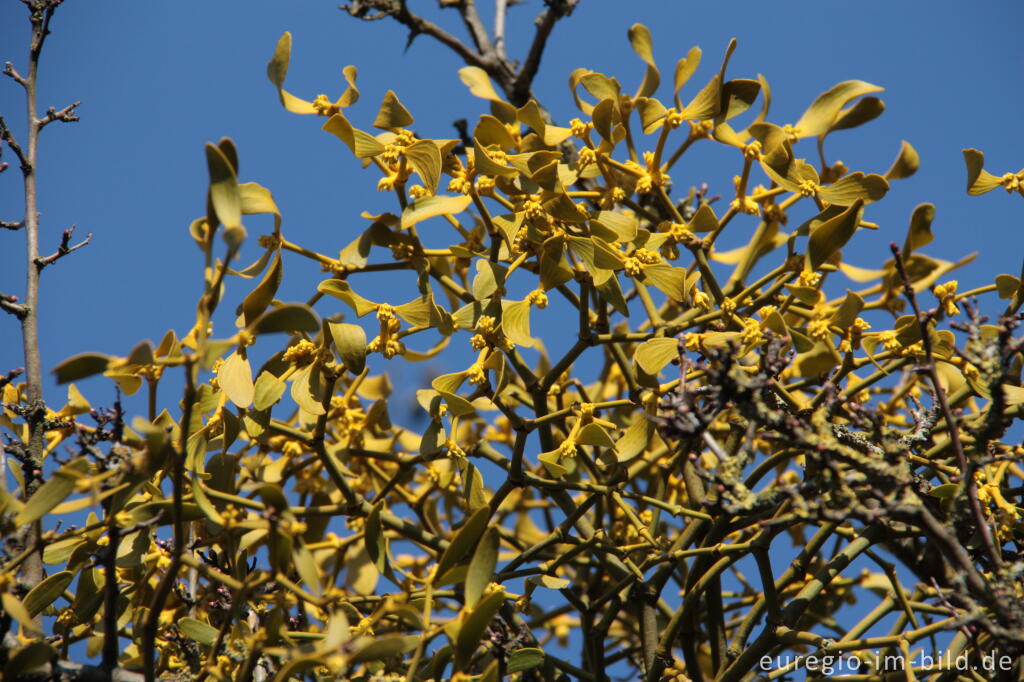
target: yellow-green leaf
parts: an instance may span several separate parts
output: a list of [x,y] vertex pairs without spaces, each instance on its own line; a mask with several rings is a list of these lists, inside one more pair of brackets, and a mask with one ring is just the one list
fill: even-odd
[[57,384],[63,384],[106,372],[113,357],[96,353],[84,353],[69,358],[55,367],[52,371],[56,376]]
[[676,96],[676,104],[677,108],[681,108],[681,104],[679,100],[678,93],[695,72],[700,62],[702,54],[701,48],[694,46],[689,51],[686,57],[680,59],[677,63],[674,74],[674,92]]
[[658,372],[672,361],[679,358],[679,342],[674,338],[662,338],[649,339],[640,344],[634,352],[634,359],[643,371],[650,375],[657,375]]
[[469,565],[465,585],[465,593],[466,605],[471,608],[477,604],[490,583],[497,563],[500,540],[500,536],[496,527],[492,526],[485,531],[478,544]]
[[254,387],[254,394],[253,405],[256,410],[264,410],[275,404],[282,396],[286,388],[286,383],[270,372],[264,371],[257,377]]
[[321,129],[336,136],[346,144],[357,158],[369,158],[377,155],[384,151],[384,145],[371,135],[359,129],[355,129],[341,113],[336,113],[329,118]]
[[934,237],[931,231],[931,224],[935,215],[935,205],[928,203],[917,205],[912,214],[902,253],[904,259],[908,258],[912,252],[931,243]]
[[686,297],[686,270],[682,268],[673,266],[663,263],[658,263],[644,268],[643,272],[645,281],[653,285],[672,300],[683,301]]
[[83,457],[72,460],[53,473],[49,479],[29,498],[24,507],[15,518],[15,525],[20,526],[33,522],[41,518],[62,502],[73,492],[76,482],[85,476],[89,469],[88,460]]
[[65,570],[49,576],[37,585],[26,595],[23,603],[30,616],[34,617],[41,613],[59,597],[73,580],[75,574],[71,571]]
[[325,411],[319,395],[313,395],[312,372],[317,365],[310,364],[296,372],[292,378],[291,397],[301,409],[313,415],[322,415]]
[[459,69],[458,73],[461,81],[467,86],[472,94],[479,98],[492,101],[503,101],[497,94],[492,85],[488,75],[483,69],[475,66],[468,66]]
[[401,228],[406,229],[430,218],[442,215],[451,215],[463,212],[472,201],[471,197],[464,195],[457,196],[430,196],[419,199],[409,204],[403,212],[401,218]]
[[356,294],[347,281],[335,279],[321,281],[317,288],[319,292],[333,296],[343,301],[355,310],[358,317],[362,317],[368,313],[373,312],[377,310],[378,304],[367,300]]
[[505,594],[504,589],[497,589],[483,598],[469,614],[459,629],[455,642],[456,662],[456,667],[460,668],[465,666],[481,643],[486,629],[505,600]]
[[317,332],[320,328],[320,320],[308,305],[302,304],[285,304],[278,308],[273,309],[260,316],[252,326],[252,331],[257,334],[262,334],[280,332],[292,333],[297,332]]
[[864,203],[862,199],[856,199],[851,206],[838,215],[826,221],[814,229],[810,236],[805,259],[805,270],[811,272],[818,268],[847,243],[856,230],[862,216]]
[[510,674],[532,669],[541,665],[545,659],[544,652],[538,648],[522,648],[513,651],[509,657],[507,665],[506,672]]
[[412,116],[400,102],[397,96],[392,90],[388,90],[385,95],[376,118],[373,124],[374,127],[386,130],[392,130],[407,127],[413,124],[414,120]]
[[258,285],[247,295],[242,304],[243,318],[245,324],[249,325],[263,313],[271,303],[282,280],[283,272],[283,264],[279,249],[273,249],[274,259],[270,267]]
[[184,617],[178,620],[177,624],[179,631],[187,637],[203,645],[210,646],[215,643],[219,633],[218,629],[208,624],[191,617]]
[[865,304],[862,297],[854,292],[847,290],[847,294],[842,303],[830,319],[830,324],[843,329],[849,328],[863,309]]
[[247,408],[252,403],[254,395],[254,387],[249,360],[237,351],[229,356],[221,365],[218,371],[218,384],[232,403],[241,408]]
[[984,154],[976,149],[964,149],[963,154],[967,169],[967,191],[969,195],[975,196],[983,194],[1001,185],[999,178],[984,170]]
[[619,439],[615,442],[614,447],[619,462],[628,462],[641,454],[646,448],[654,431],[654,425],[641,410],[634,413],[632,422]]
[[890,168],[885,175],[886,179],[900,179],[912,176],[918,169],[920,165],[920,160],[918,154],[912,145],[904,140],[901,144],[900,152]]
[[215,215],[207,217],[211,225],[218,222],[230,228],[241,224],[241,196],[235,171],[231,163],[220,148],[208,142],[205,147],[207,163],[210,178],[209,189],[209,198]]
[[415,143],[403,149],[403,154],[420,177],[424,187],[432,194],[436,193],[441,172],[442,158],[437,146],[432,140],[420,140]]
[[13,594],[9,592],[0,593],[0,602],[5,613],[20,624],[23,630],[28,633],[39,634],[40,632],[29,613],[22,602]]
[[660,75],[655,63],[653,56],[651,34],[645,25],[637,23],[628,30],[628,37],[635,53],[647,64],[647,68],[644,79],[635,97],[648,97],[656,91],[660,83]]
[[817,97],[794,126],[797,134],[801,137],[817,136],[828,132],[836,121],[841,111],[849,102],[858,97],[885,89],[860,80],[852,80],[839,83]]
[[328,325],[336,348],[345,366],[352,374],[359,374],[365,366],[366,350],[367,343],[365,330],[358,325],[343,323],[336,323],[330,322]]
[[578,444],[610,448],[614,448],[614,442],[605,428],[596,423],[590,423],[583,427],[576,436],[576,440]]
[[490,515],[490,507],[483,507],[472,514],[455,534],[447,548],[439,559],[435,573],[436,579],[443,580],[445,574],[463,559],[476,544],[478,540],[485,531]]
[[530,311],[531,305],[528,299],[513,302],[503,307],[501,329],[505,336],[514,344],[521,347],[532,348],[535,343],[530,331]]
[[889,188],[888,182],[882,176],[875,174],[865,175],[859,171],[845,176],[831,185],[821,187],[818,195],[821,199],[830,203],[842,206],[848,206],[858,199],[868,203],[880,200],[887,192]]
[[300,114],[314,114],[316,110],[311,103],[294,96],[283,89],[289,65],[292,37],[289,32],[285,32],[278,41],[273,55],[267,66],[268,77],[278,91],[281,104],[290,112]]

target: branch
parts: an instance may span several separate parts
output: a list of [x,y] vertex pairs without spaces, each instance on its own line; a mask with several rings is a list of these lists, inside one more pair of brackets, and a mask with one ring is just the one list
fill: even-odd
[[23,173],[31,172],[32,167],[26,156],[3,117],[4,116],[0,116],[0,140],[4,141],[14,152],[19,159]]
[[37,120],[37,124],[40,129],[53,121],[72,122],[76,122],[80,120],[73,110],[80,105],[81,101],[77,101],[57,112],[54,107],[50,107],[45,116]]
[[56,252],[44,258],[38,258],[34,259],[34,263],[39,271],[48,265],[55,263],[61,258],[85,246],[91,241],[92,233],[88,233],[84,240],[74,245],[70,245],[70,241],[76,227],[77,226],[73,225],[63,232],[60,246]]
[[499,59],[506,59],[505,31],[508,0],[495,0],[496,7],[494,25],[494,49]]
[[474,43],[478,52],[486,58],[492,54],[494,49],[491,43],[490,38],[477,10],[474,0],[462,0],[457,5],[459,12]]
[[410,29],[409,44],[421,33],[431,36],[458,54],[468,64],[488,70],[488,65],[482,56],[472,50],[458,39],[437,25],[409,11],[404,2],[399,3],[380,0],[370,0],[366,2],[356,0],[350,5],[343,5],[339,8],[347,11],[351,16],[368,21],[377,20],[389,15]]
[[517,106],[525,103],[529,96],[533,80],[539,68],[542,56],[548,39],[554,27],[558,20],[570,14],[582,0],[547,0],[548,8],[539,14],[535,21],[537,28],[534,39],[525,62],[516,78],[509,96]]
[[904,293],[911,305],[920,329],[925,357],[924,368],[928,375],[934,390],[935,398],[948,427],[950,440],[961,474],[972,512],[986,553],[994,568],[1000,567],[1002,563],[994,543],[990,529],[981,509],[973,468],[968,462],[960,439],[959,428],[948,402],[945,392],[941,385],[933,355],[931,340],[927,324],[930,316],[921,312],[898,245],[894,242],[889,246],[895,257],[895,263],[903,283]]
[[4,67],[3,74],[9,76],[23,87],[27,87],[27,82],[17,71],[11,62],[6,62]]
[[[24,221],[0,221],[0,228],[14,231],[22,229],[24,226]],[[0,171],[4,170],[0,166]],[[2,164],[2,166],[6,166],[6,164]]]
[[23,304],[17,303],[19,297],[12,295],[7,295],[0,292],[0,309],[15,316],[20,320],[25,318],[29,312],[29,308]]

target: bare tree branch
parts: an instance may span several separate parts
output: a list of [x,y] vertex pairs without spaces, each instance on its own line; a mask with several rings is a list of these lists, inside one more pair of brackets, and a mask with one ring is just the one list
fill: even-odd
[[464,23],[477,49],[477,52],[486,58],[495,51],[487,31],[476,7],[475,0],[462,0],[457,6]]
[[22,304],[17,303],[19,297],[12,295],[7,295],[0,292],[0,309],[21,319],[23,319],[28,313],[26,307]]
[[990,528],[981,509],[976,482],[974,476],[974,466],[968,462],[961,442],[956,420],[950,407],[936,368],[928,322],[931,317],[920,310],[914,289],[906,269],[898,244],[892,243],[890,248],[894,255],[896,266],[902,281],[904,293],[911,305],[922,336],[921,341],[925,356],[924,367],[934,390],[935,399],[946,422],[951,443],[967,494],[973,516],[985,550],[994,568],[1001,566],[1002,562],[996,549]]
[[34,263],[37,269],[41,271],[45,266],[55,263],[61,258],[85,246],[91,241],[92,233],[88,233],[84,240],[74,245],[70,245],[70,241],[77,226],[73,225],[63,232],[60,246],[56,252],[44,258],[38,258],[34,259]]
[[9,230],[14,231],[22,229],[24,225],[23,221],[0,221],[0,228]]
[[3,72],[6,75],[12,78],[15,82],[19,83],[22,87],[26,87],[27,84],[25,80],[17,71],[11,62],[6,62]]
[[506,28],[507,0],[495,0],[494,40],[495,49],[497,56],[501,59],[506,59],[506,55],[505,32]]
[[27,173],[31,171],[32,165],[26,154],[22,149],[17,140],[8,126],[3,116],[0,116],[0,140],[5,141],[18,158],[20,162],[23,173]]
[[539,68],[542,56],[549,37],[558,20],[571,14],[581,0],[548,0],[548,8],[541,12],[535,20],[536,32],[526,59],[515,79],[510,92],[506,91],[513,103],[520,106],[528,100],[533,80]]
[[57,112],[53,106],[49,108],[46,115],[37,121],[40,128],[41,128],[54,121],[69,122],[76,122],[80,120],[74,111],[82,102],[76,101]]
[[409,11],[404,2],[399,3],[392,0],[371,0],[367,2],[357,1],[349,5],[342,5],[340,8],[357,18],[369,21],[377,20],[389,15],[410,30],[409,43],[419,34],[429,35],[451,49],[468,64],[487,69],[487,65],[482,56],[472,50],[457,38],[432,22]]

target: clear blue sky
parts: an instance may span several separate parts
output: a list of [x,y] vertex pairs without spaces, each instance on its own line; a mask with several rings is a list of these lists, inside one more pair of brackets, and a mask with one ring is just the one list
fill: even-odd
[[[282,30],[293,32],[294,46],[288,89],[303,97],[342,91],[341,66],[357,65],[362,99],[349,114],[356,124],[368,128],[385,89],[393,88],[417,119],[414,127],[421,136],[453,137],[452,119],[485,113],[482,101],[470,97],[455,73],[462,63],[424,36],[404,53],[405,33],[392,21],[356,22],[327,1],[226,0],[221,2],[125,3],[67,0],[57,13],[42,61],[40,106],[44,108],[81,100],[79,124],[49,126],[44,133],[40,166],[43,253],[53,251],[65,226],[95,233],[92,245],[44,272],[41,327],[44,364],[48,369],[67,356],[87,350],[124,354],[141,338],[158,339],[170,326],[184,332],[191,324],[202,262],[185,228],[204,211],[204,142],[231,135],[241,152],[241,177],[270,187],[284,215],[284,231],[290,240],[331,253],[348,243],[365,225],[359,211],[391,208],[390,199],[375,194],[375,175],[362,171],[341,142],[319,130],[320,121],[283,112],[264,69]],[[1018,133],[1024,96],[1018,85],[1024,57],[1024,4],[943,2],[775,3],[733,2],[715,7],[684,2],[583,0],[575,15],[556,27],[535,88],[562,124],[576,113],[565,83],[572,69],[583,66],[617,76],[631,91],[643,75],[643,65],[630,51],[625,30],[636,21],[650,26],[664,83],[670,83],[674,62],[696,43],[706,56],[688,92],[710,79],[731,36],[740,41],[728,73],[733,77],[766,76],[773,89],[772,122],[793,122],[817,94],[840,80],[857,78],[885,86],[886,113],[865,127],[829,137],[828,152],[854,169],[884,173],[905,138],[919,150],[923,167],[913,179],[895,182],[887,199],[869,209],[868,218],[882,225],[877,234],[858,235],[849,260],[864,266],[880,262],[890,240],[902,241],[911,209],[930,200],[938,206],[931,254],[951,260],[969,250],[984,251],[975,263],[957,274],[963,286],[991,282],[995,273],[1019,271],[1024,241],[1024,203],[998,190],[980,198],[966,197],[961,147],[982,148],[993,172],[1017,171],[1024,163],[1024,138]],[[672,174],[678,187],[709,181],[714,191],[729,191],[736,160],[709,147]],[[24,5],[10,0],[0,5],[0,58],[24,66],[28,38]],[[23,294],[22,234],[0,233],[0,292]],[[510,52],[521,57],[541,2],[530,0],[511,9]],[[294,258],[287,261],[283,299],[305,300],[320,275]],[[21,219],[21,180],[14,166],[0,178],[0,218]],[[0,321],[0,369],[21,365],[17,321],[6,315]],[[6,79],[0,85],[0,110],[18,131],[24,119],[20,89]],[[432,1],[411,4],[462,36],[454,12],[440,13]],[[251,234],[270,228],[250,219]],[[258,253],[252,242],[243,259]]]

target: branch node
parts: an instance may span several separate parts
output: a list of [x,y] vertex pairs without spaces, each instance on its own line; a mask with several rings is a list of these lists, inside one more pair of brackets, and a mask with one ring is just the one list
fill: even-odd
[[50,123],[55,121],[68,122],[76,122],[80,120],[74,110],[82,103],[79,100],[69,105],[58,111],[53,107],[49,107],[46,115],[36,121],[37,126],[41,129]]
[[93,235],[91,232],[87,234],[84,240],[74,245],[69,244],[77,225],[73,225],[62,233],[61,243],[56,252],[44,258],[38,258],[34,259],[34,263],[39,271],[48,265],[55,263],[61,258],[85,246],[90,242]]

